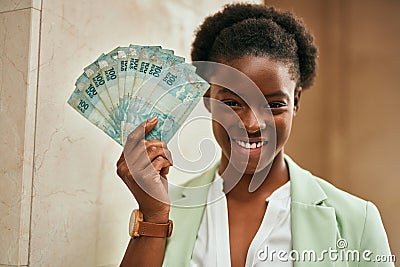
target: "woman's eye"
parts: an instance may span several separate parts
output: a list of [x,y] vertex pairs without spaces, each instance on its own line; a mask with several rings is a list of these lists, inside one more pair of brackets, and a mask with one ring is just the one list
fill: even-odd
[[272,103],[268,103],[268,107],[271,108],[278,108],[285,107],[286,105],[285,103],[279,102],[270,102]]
[[238,102],[231,100],[227,100],[229,101],[223,101],[224,104],[231,107],[236,107],[240,106]]

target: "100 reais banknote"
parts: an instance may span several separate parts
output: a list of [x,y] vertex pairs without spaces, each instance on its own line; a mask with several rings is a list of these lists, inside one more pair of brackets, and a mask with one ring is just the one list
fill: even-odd
[[184,58],[175,55],[172,50],[163,49],[159,46],[147,46],[131,45],[127,47],[118,47],[106,54],[100,55],[96,61],[87,66],[75,84],[75,88],[67,103],[72,106],[75,110],[121,145],[125,143],[127,136],[143,121],[153,116],[157,116],[159,121],[155,128],[146,135],[146,139],[159,139],[168,142],[177,131],[208,89],[210,85],[195,73],[196,69],[193,65],[186,63]]

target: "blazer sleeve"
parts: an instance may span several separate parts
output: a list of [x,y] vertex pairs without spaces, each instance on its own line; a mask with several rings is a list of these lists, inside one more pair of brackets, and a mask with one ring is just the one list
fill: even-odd
[[366,215],[364,225],[363,233],[361,238],[360,249],[360,262],[359,266],[378,267],[394,267],[394,263],[395,259],[391,254],[387,236],[382,222],[381,217],[377,208],[372,202],[367,202],[366,209]]

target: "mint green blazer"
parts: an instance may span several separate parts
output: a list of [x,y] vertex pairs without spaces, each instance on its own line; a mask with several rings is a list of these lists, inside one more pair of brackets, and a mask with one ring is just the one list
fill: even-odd
[[[291,183],[291,217],[292,249],[301,252],[307,250],[315,250],[318,257],[323,250],[338,249],[338,256],[342,253],[337,246],[338,240],[343,239],[347,242],[345,250],[359,250],[360,260],[358,261],[356,257],[348,256],[349,260],[344,257],[340,260],[332,261],[326,253],[324,260],[315,262],[305,261],[294,261],[294,267],[327,266],[395,266],[390,262],[368,261],[361,256],[365,253],[366,258],[374,260],[376,255],[391,255],[387,237],[378,211],[374,204],[351,195],[337,188],[300,167],[286,155],[285,160],[288,166]],[[173,235],[167,240],[167,245],[165,253],[163,267],[178,267],[189,266],[197,234],[203,215],[208,193],[208,184],[213,181],[217,165],[198,177],[189,181],[181,188],[170,190],[169,194],[172,202],[177,206],[172,206],[170,215],[174,223]],[[188,208],[176,207],[180,205],[189,206],[194,203],[198,204],[199,200],[203,204]],[[190,187],[198,187],[203,185],[202,190],[190,191]]]

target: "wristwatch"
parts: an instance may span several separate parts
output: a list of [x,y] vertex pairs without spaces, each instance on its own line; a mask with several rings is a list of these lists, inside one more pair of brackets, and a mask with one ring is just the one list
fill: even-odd
[[134,209],[131,214],[129,226],[129,233],[131,237],[136,238],[142,236],[146,236],[163,238],[171,236],[173,227],[173,223],[171,219],[166,223],[159,223],[143,222],[143,214],[139,209]]

